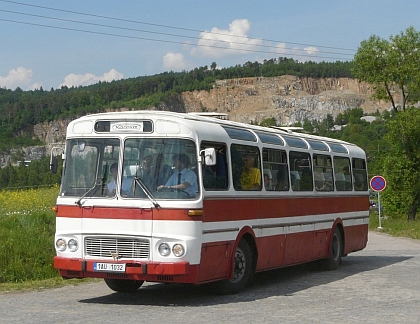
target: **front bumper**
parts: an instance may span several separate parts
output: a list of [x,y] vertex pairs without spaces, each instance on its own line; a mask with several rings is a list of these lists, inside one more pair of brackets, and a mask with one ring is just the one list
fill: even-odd
[[[196,283],[197,279],[198,266],[191,265],[187,262],[171,263],[151,262],[129,261],[131,260],[118,261],[90,260],[75,258],[65,258],[56,256],[54,259],[54,268],[58,269],[62,277],[67,279],[72,278],[107,278],[161,282]],[[94,271],[94,262],[102,262],[119,264],[126,263],[126,269],[124,273],[106,272],[98,272]]]

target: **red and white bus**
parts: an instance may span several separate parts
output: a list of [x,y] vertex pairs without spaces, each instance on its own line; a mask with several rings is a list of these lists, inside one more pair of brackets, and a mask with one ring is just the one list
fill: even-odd
[[252,126],[196,114],[149,111],[133,111],[89,115],[73,121],[68,125],[65,148],[62,183],[56,205],[55,266],[63,278],[104,278],[107,285],[118,293],[136,291],[144,281],[201,284],[212,282],[220,293],[236,293],[243,289],[253,273],[318,260],[325,269],[337,269],[344,255],[365,248],[368,238],[369,200],[365,152],[357,146],[343,141],[292,132],[286,129]]

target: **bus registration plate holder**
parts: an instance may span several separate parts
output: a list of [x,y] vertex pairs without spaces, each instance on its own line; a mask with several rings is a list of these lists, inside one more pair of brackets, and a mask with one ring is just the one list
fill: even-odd
[[95,262],[94,265],[93,270],[96,272],[120,272],[125,273],[126,264],[122,263],[101,263]]

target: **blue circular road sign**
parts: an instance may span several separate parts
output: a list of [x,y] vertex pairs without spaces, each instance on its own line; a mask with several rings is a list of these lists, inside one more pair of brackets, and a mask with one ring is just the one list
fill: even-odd
[[371,178],[370,185],[372,189],[373,190],[378,192],[384,190],[384,189],[386,186],[386,181],[384,177],[380,176],[375,176]]

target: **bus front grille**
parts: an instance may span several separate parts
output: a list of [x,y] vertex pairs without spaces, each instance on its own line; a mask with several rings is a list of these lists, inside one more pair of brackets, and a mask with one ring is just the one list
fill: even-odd
[[137,259],[149,259],[150,243],[148,240],[143,240],[134,238],[110,237],[85,237],[85,250],[86,256],[114,259]]

